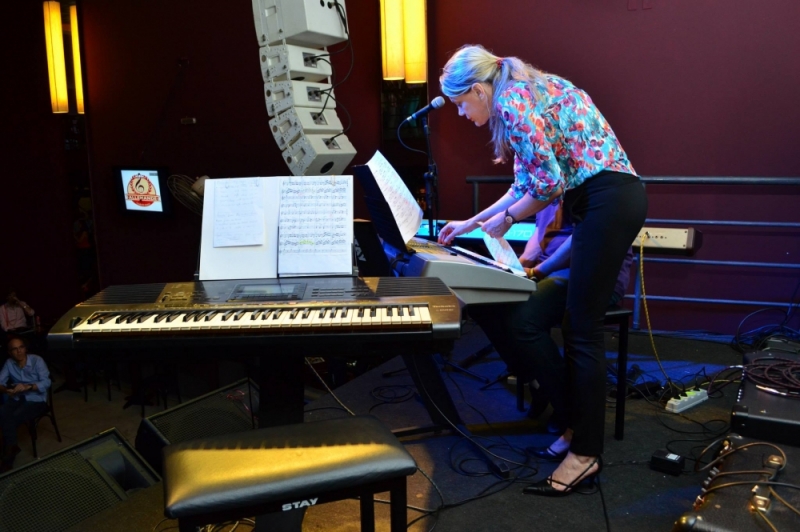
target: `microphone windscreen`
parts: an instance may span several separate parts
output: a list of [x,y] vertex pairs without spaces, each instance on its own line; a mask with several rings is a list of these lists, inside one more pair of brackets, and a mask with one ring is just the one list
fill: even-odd
[[432,100],[430,106],[437,109],[442,107],[445,103],[445,101],[443,97],[442,96],[438,96]]

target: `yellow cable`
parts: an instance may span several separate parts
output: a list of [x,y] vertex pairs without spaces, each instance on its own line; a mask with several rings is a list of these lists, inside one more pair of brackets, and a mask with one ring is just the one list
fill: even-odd
[[646,298],[645,284],[644,279],[644,244],[649,236],[645,230],[640,237],[640,252],[639,262],[640,284],[644,309],[650,341],[658,365],[666,379],[666,383],[670,385],[671,388],[675,386],[664,369],[657,351],[652,330]]

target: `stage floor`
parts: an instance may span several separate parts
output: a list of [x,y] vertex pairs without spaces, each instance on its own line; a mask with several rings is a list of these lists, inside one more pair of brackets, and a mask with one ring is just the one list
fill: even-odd
[[[424,435],[404,442],[427,477],[417,472],[409,481],[409,531],[424,532],[435,526],[437,531],[562,530],[604,530],[604,503],[613,532],[668,530],[681,515],[690,510],[706,475],[691,473],[673,476],[651,470],[648,463],[654,451],[665,448],[688,457],[725,432],[739,384],[726,385],[710,399],[678,416],[670,415],[645,400],[632,398],[626,404],[625,440],[613,440],[614,401],[607,402],[605,466],[601,479],[602,494],[578,495],[557,499],[544,499],[521,494],[524,484],[547,476],[556,465],[527,459],[522,448],[548,444],[555,438],[545,431],[548,412],[535,421],[517,411],[514,385],[499,383],[482,392],[483,382],[457,371],[447,370],[444,377],[457,408],[479,443],[509,462],[513,477],[505,482],[493,476],[459,435]],[[59,444],[47,419],[39,424],[39,449],[42,456],[86,439],[113,426],[133,445],[140,421],[139,406],[122,410],[127,385],[123,374],[122,391],[112,388],[112,399],[109,403],[103,381],[96,391],[90,388],[88,402],[84,402],[82,393],[64,391],[55,395],[55,408],[64,443]],[[393,429],[429,424],[428,415],[398,357],[370,370],[335,390],[336,396],[356,414],[373,414]],[[658,336],[655,341],[663,366],[673,381],[686,383],[742,362],[741,354],[723,344]],[[163,520],[163,498],[160,484],[134,494],[131,498],[69,530],[161,531],[175,526],[175,521]],[[336,531],[358,530],[358,501],[344,501],[309,508],[303,530]],[[629,366],[638,365],[646,377],[664,381],[647,335],[633,332],[630,338]],[[480,329],[468,322],[451,358],[456,363],[488,343]],[[328,394],[308,403],[306,421],[349,415]],[[506,368],[495,352],[472,365],[470,370],[491,381]],[[198,376],[180,374],[183,400],[210,391]],[[241,379],[243,369],[232,363],[221,363],[220,385]],[[27,431],[21,428],[17,467],[33,460]],[[388,505],[376,505],[377,530],[388,530]],[[617,338],[608,332],[606,344],[609,363],[616,357]],[[446,509],[433,516],[423,513],[440,507],[444,502]],[[146,416],[161,411],[161,407],[147,406]],[[382,372],[400,370],[391,377],[382,377]],[[176,406],[176,397],[170,397],[170,406]]]

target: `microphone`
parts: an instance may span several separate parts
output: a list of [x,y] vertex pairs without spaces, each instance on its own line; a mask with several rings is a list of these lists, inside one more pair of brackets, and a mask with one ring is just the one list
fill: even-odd
[[432,110],[440,108],[445,104],[445,99],[441,96],[436,96],[430,103],[430,104],[417,111],[405,119],[405,121],[413,120],[419,117],[424,116],[431,112]]

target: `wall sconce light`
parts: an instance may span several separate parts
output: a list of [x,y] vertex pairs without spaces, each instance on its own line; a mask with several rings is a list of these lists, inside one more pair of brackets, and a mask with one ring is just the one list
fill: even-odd
[[[61,114],[70,112],[69,99],[69,90],[64,40],[64,27],[62,23],[61,3],[57,1],[43,1],[44,15],[44,25],[51,100],[51,105],[53,113]],[[69,23],[67,30],[71,36],[70,44],[72,55],[73,77],[70,81],[74,84],[75,96],[75,109],[80,115],[85,113],[81,67],[77,7],[74,3],[69,8]]]
[[81,60],[80,51],[77,7],[74,3],[69,6],[70,12],[70,27],[74,78],[75,94],[77,112],[80,114],[85,114],[82,80]]
[[66,72],[60,2],[54,1],[45,1],[43,5],[44,9],[44,25],[52,111],[56,113],[67,113],[69,110],[67,90]]
[[382,61],[383,71],[383,79],[388,80],[405,79],[406,83],[427,83],[427,40],[426,17],[426,0],[381,0]]

